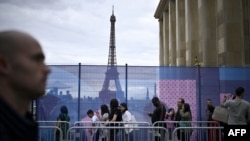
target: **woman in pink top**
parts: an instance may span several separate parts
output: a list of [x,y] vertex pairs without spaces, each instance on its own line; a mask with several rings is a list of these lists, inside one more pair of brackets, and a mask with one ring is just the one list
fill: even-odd
[[[172,108],[170,108],[166,114],[167,128],[168,128],[169,136],[170,141],[172,139],[171,134],[172,136],[172,132],[174,128],[174,122],[171,121],[175,121],[175,110]],[[171,122],[168,122],[169,121]]]

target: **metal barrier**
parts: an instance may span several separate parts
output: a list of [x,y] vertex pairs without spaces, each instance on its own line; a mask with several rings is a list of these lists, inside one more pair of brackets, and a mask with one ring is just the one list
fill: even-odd
[[[57,125],[57,123],[59,123],[64,126],[67,126],[69,128],[71,127],[69,122],[65,121],[37,121],[39,126],[39,135],[40,141],[61,141],[66,138],[67,130],[69,129],[65,128],[59,128]],[[47,127],[49,128],[46,128]]]
[[61,123],[66,124],[70,127],[71,126],[70,122],[64,121],[37,121],[38,125],[41,126],[56,126],[57,123]]
[[[144,126],[140,126],[134,127],[132,131],[131,132],[127,132],[125,131],[131,129],[131,127],[126,127],[122,126],[116,127],[118,126],[107,126],[103,127],[99,126],[73,126],[68,130],[67,135],[67,140],[70,141],[91,141],[95,139],[97,140],[108,141],[167,141],[169,134],[166,128],[160,127]],[[97,131],[94,133],[90,133],[94,130]],[[100,138],[94,138],[98,136]]]
[[[222,129],[224,128],[220,126],[219,122],[215,121],[158,121],[153,124],[153,126],[163,126],[164,123],[170,134],[168,140],[177,140],[184,139],[180,141],[189,141],[189,136],[192,141],[198,141],[202,138],[203,139],[199,141],[220,141],[223,135],[220,129]],[[190,126],[188,127],[179,127],[179,123],[185,123]],[[174,130],[177,130],[178,128],[177,134],[173,134]],[[198,128],[203,130],[193,130],[193,128],[198,129]],[[187,130],[183,130],[184,128],[188,128]],[[181,138],[179,137],[184,136]],[[186,132],[181,132],[184,131]]]
[[[170,131],[168,126],[167,128],[161,125],[164,124],[176,124],[181,123],[176,121],[161,121],[157,122],[152,125],[148,122],[134,122],[130,123],[122,122],[96,122],[94,126],[92,121],[78,121],[74,123],[72,127],[67,130],[65,139],[63,139],[63,131],[57,127],[55,125],[57,121],[38,121],[39,125],[39,141],[55,141],[55,130],[58,130],[60,135],[59,139],[57,138],[58,141],[63,141],[61,140],[70,141],[95,141],[94,139],[102,141],[164,141],[222,141],[223,137],[223,129],[218,122],[214,121],[186,121],[184,122],[189,123],[193,126],[187,127],[176,127],[174,125]],[[63,122],[69,124],[68,122]]]
[[[191,123],[192,126],[206,127],[211,126],[217,126],[215,127],[220,126],[220,123],[216,121],[182,121],[186,123]],[[158,121],[154,123],[153,126],[156,126],[157,124],[160,125],[164,123],[168,124],[166,125],[174,124],[172,125],[177,124],[178,124],[181,122],[179,121]]]
[[[106,122],[102,121],[97,121],[99,122],[95,122],[95,124],[103,124],[103,125],[108,123],[112,124],[116,124],[121,125],[121,126],[125,124],[129,124],[139,126],[150,126],[152,125],[148,122],[122,122],[124,121],[118,122],[109,122],[111,121]],[[92,125],[93,122],[91,121],[77,121],[75,122],[74,122],[73,126],[88,126]]]
[[[63,132],[59,127],[55,126],[39,126],[39,139],[37,140],[42,141],[62,141],[63,139]],[[55,133],[55,132],[58,132],[57,137]]]
[[[180,141],[223,141],[224,136],[223,135],[223,127],[178,127],[173,130],[172,135],[173,139],[171,140]],[[204,133],[208,133],[208,132],[210,133],[206,135],[208,136],[204,136]]]

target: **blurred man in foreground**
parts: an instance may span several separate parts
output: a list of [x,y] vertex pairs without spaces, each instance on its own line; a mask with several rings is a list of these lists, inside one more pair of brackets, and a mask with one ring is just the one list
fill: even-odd
[[41,47],[38,41],[28,34],[20,31],[10,30],[12,31],[4,31],[0,32],[0,114],[0,141],[34,141],[38,140],[38,124],[32,119],[32,114],[28,112],[31,101],[37,99],[41,96],[45,94],[45,91],[47,76],[50,72],[49,68],[44,62],[45,57]]

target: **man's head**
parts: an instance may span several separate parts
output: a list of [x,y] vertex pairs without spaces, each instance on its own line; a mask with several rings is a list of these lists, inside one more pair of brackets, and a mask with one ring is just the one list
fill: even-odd
[[17,31],[4,31],[0,33],[0,77],[1,95],[4,93],[12,94],[12,95],[21,99],[31,100],[39,97],[45,94],[45,90],[47,77],[50,71],[49,67],[44,63],[45,57],[41,47],[37,40],[28,34],[23,32]]
[[243,87],[239,87],[235,90],[236,96],[241,97],[243,97],[243,95],[245,91]]
[[185,100],[183,98],[179,98],[177,102],[177,106],[178,108],[182,108],[183,104],[184,106]]
[[88,117],[91,118],[95,115],[94,114],[93,110],[89,109],[87,112]]
[[207,106],[212,105],[212,100],[211,99],[207,99],[206,102],[206,104]]
[[158,97],[153,97],[151,101],[152,101],[153,105],[156,107],[160,105],[160,101]]

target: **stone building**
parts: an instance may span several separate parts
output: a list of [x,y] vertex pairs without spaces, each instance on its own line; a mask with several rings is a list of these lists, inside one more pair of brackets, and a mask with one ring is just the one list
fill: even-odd
[[160,0],[155,12],[154,17],[159,20],[159,40],[160,52],[159,58],[160,66],[194,66],[197,57],[202,66],[250,66],[250,0]]

